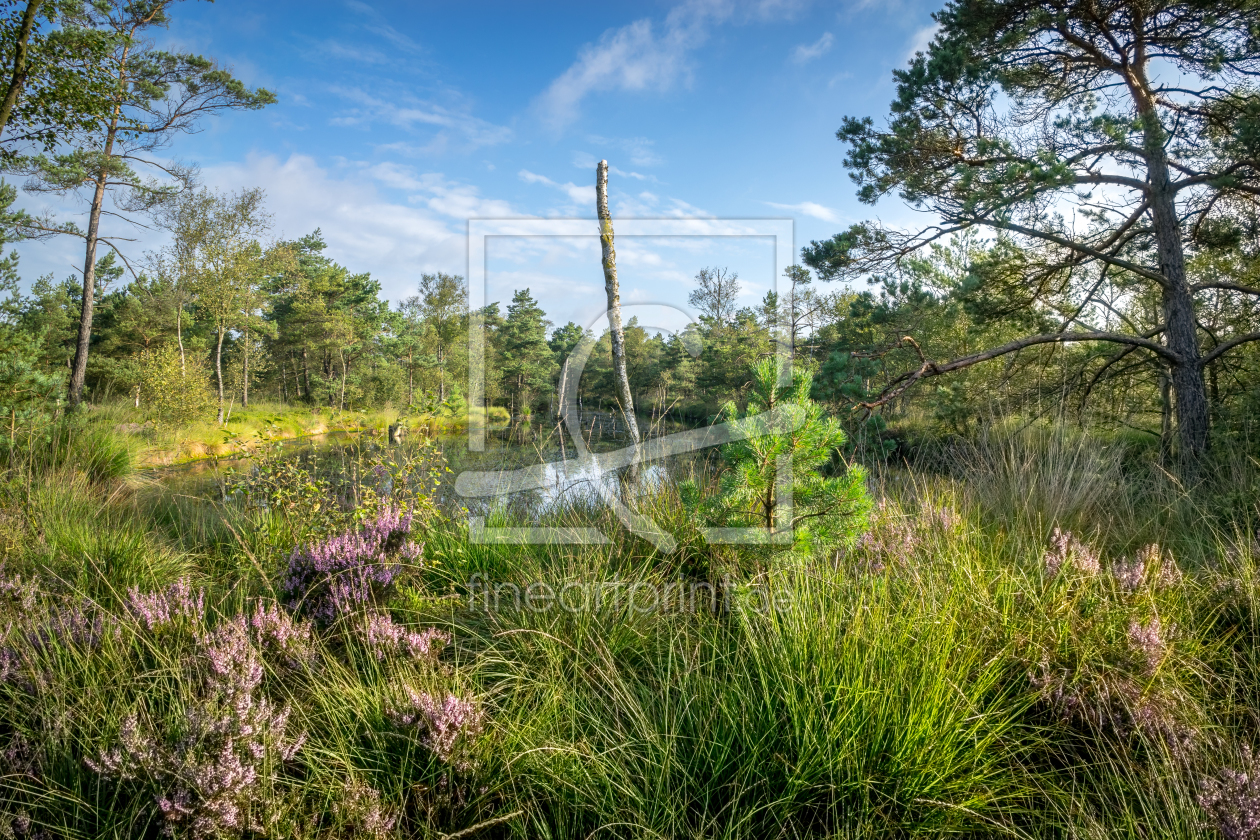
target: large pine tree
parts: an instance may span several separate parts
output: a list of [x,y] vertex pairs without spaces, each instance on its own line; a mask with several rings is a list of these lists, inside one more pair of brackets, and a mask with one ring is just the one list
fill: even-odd
[[[1181,453],[1192,464],[1207,449],[1209,408],[1203,368],[1238,345],[1260,339],[1260,332],[1215,336],[1207,350],[1196,318],[1206,299],[1226,288],[1231,294],[1260,295],[1260,289],[1222,282],[1194,283],[1187,275],[1186,254],[1234,232],[1235,219],[1260,196],[1260,99],[1253,82],[1260,69],[1260,7],[1249,0],[1057,0],[956,0],[935,16],[941,28],[927,51],[895,74],[898,90],[886,127],[878,128],[870,119],[846,118],[837,135],[851,146],[845,162],[868,204],[891,192],[932,218],[916,231],[866,223],[806,249],[804,258],[826,278],[894,275],[927,244],[976,227],[1020,246],[1019,270],[976,273],[977,294],[1006,312],[1042,312],[1054,328],[951,361],[925,358],[882,398],[893,398],[914,382],[1042,343],[1108,342],[1118,357],[1145,355],[1168,370],[1174,392]],[[1155,323],[1136,324],[1109,316],[1106,303],[1132,294],[1151,294],[1161,302]]]

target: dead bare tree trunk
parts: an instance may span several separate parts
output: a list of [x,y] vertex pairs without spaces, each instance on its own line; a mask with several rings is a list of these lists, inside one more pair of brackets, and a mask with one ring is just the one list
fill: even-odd
[[622,411],[631,440],[637,446],[640,442],[640,436],[635,416],[632,397],[626,369],[624,339],[621,317],[613,238],[613,229],[608,206],[607,193],[608,163],[602,159],[597,166],[597,208],[600,224],[603,269],[605,277],[614,374]]

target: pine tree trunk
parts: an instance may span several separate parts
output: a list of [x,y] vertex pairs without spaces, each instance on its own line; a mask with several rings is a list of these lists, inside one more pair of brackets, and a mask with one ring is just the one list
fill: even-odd
[[29,76],[28,61],[28,45],[38,11],[43,4],[43,0],[28,0],[15,42],[13,69],[3,101],[0,105],[0,136],[6,128],[17,100]]
[[304,380],[304,395],[307,403],[313,405],[314,400],[310,385],[309,376],[309,361],[307,348],[303,347],[302,352],[302,356]]
[[1178,430],[1179,460],[1187,477],[1193,477],[1209,443],[1209,411],[1197,332],[1193,294],[1186,275],[1182,229],[1171,180],[1165,144],[1167,137],[1159,118],[1144,67],[1134,69],[1130,87],[1143,127],[1151,217],[1163,282],[1161,292],[1165,331],[1164,336],[1165,346],[1179,358],[1171,364],[1171,379]]
[[445,356],[444,349],[440,345],[437,350],[439,369],[439,402],[444,402],[446,398],[445,393],[444,370],[445,370]]
[[626,367],[624,342],[613,239],[614,235],[607,200],[608,162],[602,159],[597,166],[597,208],[600,224],[603,269],[605,278],[612,351],[613,368],[619,399],[629,435],[634,445],[639,445],[640,439]]
[[[86,244],[85,265],[83,275],[83,299],[76,348],[72,363],[68,394],[69,405],[72,409],[81,403],[85,381],[94,309],[96,251],[98,242],[100,219],[108,173],[107,168],[102,168],[97,177],[85,238]],[[121,104],[126,81],[127,63],[131,48],[130,44],[124,48],[118,76],[119,94],[115,104],[102,154],[105,164],[111,159],[121,113]]]
[[96,254],[100,221],[107,174],[103,171],[98,175],[90,211],[86,239],[86,249],[82,289],[82,302],[76,348],[72,363],[68,399],[71,407],[78,406],[82,399],[94,312]]
[[181,377],[186,379],[186,366],[185,351],[182,339],[182,302],[177,311],[177,342],[180,354],[181,372]]
[[347,365],[344,353],[344,350],[339,349],[339,353],[341,361],[342,371],[340,392],[339,401],[339,410],[344,411],[345,405],[345,392],[347,372]]

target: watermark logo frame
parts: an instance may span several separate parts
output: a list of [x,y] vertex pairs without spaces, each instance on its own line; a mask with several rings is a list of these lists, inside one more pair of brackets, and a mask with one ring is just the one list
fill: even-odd
[[[562,423],[573,443],[574,457],[513,470],[464,471],[456,478],[455,491],[466,498],[499,496],[544,487],[556,470],[597,476],[592,486],[624,527],[666,553],[674,551],[677,541],[650,519],[627,507],[602,477],[617,470],[761,434],[795,429],[801,415],[776,410],[737,422],[730,420],[697,429],[653,438],[611,453],[593,454],[583,441],[576,405],[577,383],[596,340],[588,337],[570,354],[570,374],[559,397]],[[469,291],[468,406],[485,406],[485,325],[480,313],[488,301],[487,240],[493,237],[599,237],[598,221],[591,219],[470,219],[468,223],[468,287]],[[615,222],[617,240],[633,237],[759,237],[773,240],[773,272],[770,285],[774,292],[794,256],[794,222],[790,219],[623,219]],[[604,544],[610,540],[596,528],[514,527],[486,527],[484,516],[469,515],[469,541],[479,544]],[[790,544],[791,528],[701,528],[707,542],[733,544]],[[781,457],[776,465],[776,488],[783,520],[791,522],[792,494],[792,465],[789,457]],[[773,336],[774,351],[782,361],[782,385],[791,379],[792,348],[780,333]],[[471,452],[486,451],[486,427],[470,414],[468,445]],[[695,322],[691,313],[672,302],[622,304],[622,313],[645,306],[674,308]],[[592,327],[607,317],[606,309],[585,326]]]

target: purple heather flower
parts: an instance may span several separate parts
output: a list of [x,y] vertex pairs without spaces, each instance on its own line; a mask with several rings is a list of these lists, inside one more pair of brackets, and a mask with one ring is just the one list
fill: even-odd
[[[142,724],[134,713],[124,719],[117,744],[86,763],[100,774],[130,779],[138,769],[161,786],[155,802],[170,832],[183,826],[193,838],[216,838],[229,834],[262,830],[256,815],[268,807],[265,795],[266,772],[294,757],[304,743],[305,735],[288,735],[289,707],[278,708],[258,691],[263,677],[261,652],[255,645],[250,630],[274,641],[276,627],[292,627],[266,617],[273,612],[263,608],[254,616],[262,630],[241,615],[199,638],[204,663],[200,691],[175,732]],[[294,639],[301,633],[284,631],[283,638]]]
[[1159,618],[1155,617],[1143,625],[1135,620],[1130,622],[1127,633],[1129,644],[1137,655],[1143,659],[1147,672],[1152,673],[1156,670],[1165,657],[1167,650],[1167,644]]
[[304,612],[320,623],[329,623],[339,617],[376,602],[380,590],[389,586],[401,571],[403,562],[416,562],[423,547],[409,540],[412,514],[390,506],[355,531],[345,533],[308,547],[295,549],[291,556],[284,588],[290,599],[290,609]]
[[[474,702],[462,699],[450,694],[441,703],[426,693],[419,693],[409,686],[403,686],[407,697],[406,707],[390,711],[389,717],[399,727],[417,727],[423,730],[421,740],[442,762],[450,762],[460,747],[465,745],[482,730],[483,714]],[[462,768],[468,767],[467,761],[457,761],[456,766]]]
[[181,579],[172,584],[161,593],[143,593],[134,587],[127,592],[127,607],[131,614],[150,632],[157,632],[185,620],[198,625],[205,620],[205,589],[193,591],[187,581]]
[[342,795],[334,804],[334,809],[338,818],[345,822],[355,836],[364,836],[377,840],[390,836],[396,826],[399,816],[397,812],[389,809],[382,804],[379,791],[362,783],[355,782],[345,785]]
[[923,547],[923,538],[910,521],[895,516],[887,502],[881,499],[876,505],[874,519],[869,529],[857,540],[852,551],[859,559],[858,568],[862,571],[879,575],[890,565],[900,565]]
[[1149,582],[1157,588],[1167,588],[1175,585],[1181,581],[1183,575],[1171,554],[1163,551],[1158,544],[1152,543],[1139,550],[1133,558],[1119,561],[1113,567],[1113,573],[1121,589],[1130,593],[1136,592]]
[[4,564],[0,562],[0,596],[14,603],[24,612],[29,612],[34,609],[38,595],[38,588],[35,581],[24,581],[20,575],[11,575],[6,572]]
[[313,654],[311,626],[309,622],[297,620],[277,603],[259,600],[249,623],[258,644],[264,651],[273,652],[281,656],[287,664],[294,666],[310,659]]
[[953,508],[947,505],[940,508],[926,507],[921,515],[928,523],[944,531],[951,532],[962,526],[963,520]]
[[1260,836],[1260,770],[1250,748],[1244,744],[1241,751],[1242,764],[1240,768],[1222,767],[1214,777],[1203,779],[1200,783],[1199,804],[1211,817],[1226,840],[1252,840]]
[[372,611],[363,621],[360,631],[362,638],[378,660],[383,660],[390,656],[408,656],[415,659],[435,659],[450,640],[449,634],[436,628],[429,628],[416,632],[394,622],[389,613],[382,611]]
[[1051,536],[1051,548],[1045,553],[1043,560],[1047,574],[1051,577],[1058,575],[1066,566],[1070,565],[1083,574],[1092,575],[1097,574],[1100,569],[1098,554],[1091,548],[1077,539],[1071,532],[1062,530],[1056,525]]

